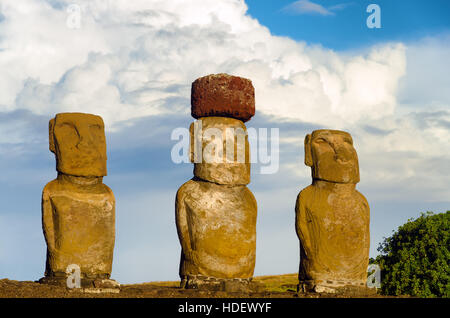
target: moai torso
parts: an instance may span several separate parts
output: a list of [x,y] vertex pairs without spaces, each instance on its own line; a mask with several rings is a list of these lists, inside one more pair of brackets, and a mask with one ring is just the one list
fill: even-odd
[[[256,247],[256,228],[257,206],[254,196],[246,186],[250,180],[249,146],[244,122],[239,119],[241,114],[243,120],[247,120],[252,116],[247,113],[238,113],[239,105],[245,104],[245,98],[250,99],[249,105],[253,105],[253,112],[249,106],[243,108],[254,114],[254,95],[245,92],[252,84],[247,80],[221,74],[202,78],[193,83],[193,105],[192,114],[200,120],[191,125],[191,161],[195,163],[194,172],[195,177],[179,188],[176,198],[176,216],[177,228],[182,250],[180,265],[180,275],[183,287],[229,290],[242,290],[248,287],[254,272]],[[222,157],[209,160],[220,151],[215,147],[211,148],[211,139],[207,132],[215,131],[214,139],[223,150]],[[239,139],[226,134],[227,128],[242,132],[246,138]],[[227,146],[236,149],[232,157],[227,157]],[[232,97],[238,95],[242,97],[232,103]],[[227,142],[237,142],[237,146],[232,145]],[[199,157],[195,149],[201,152]],[[225,162],[223,158],[232,159]],[[243,151],[240,156],[238,151]]]
[[301,287],[306,290],[333,292],[335,288],[351,285],[360,287],[364,287],[366,282],[370,240],[369,233],[369,206],[365,197],[354,188],[359,179],[359,170],[356,152],[353,147],[350,135],[344,132],[328,130],[321,130],[307,136],[305,142],[305,162],[313,168],[313,184],[302,190],[297,199],[296,208],[296,227],[301,247],[301,256],[299,278]]
[[256,201],[253,195],[246,186],[238,186],[230,187],[200,180],[190,180],[179,189],[177,196],[177,216],[179,224],[184,223],[186,237],[183,237],[186,241],[183,250],[190,252],[184,254],[184,260],[181,271],[183,276],[190,275],[198,275],[221,278],[242,278],[246,279],[252,277],[255,263],[256,233]]
[[48,263],[45,275],[60,275],[65,276],[66,268],[72,264],[77,264],[86,277],[99,278],[109,278],[112,268],[115,231],[115,203],[114,196],[111,190],[99,180],[94,185],[79,184],[65,180],[65,175],[47,184],[43,191],[42,205],[44,230],[48,246]]
[[56,154],[57,162],[58,178],[45,185],[42,196],[42,217],[44,234],[47,245],[47,259],[45,275],[41,282],[65,285],[66,271],[69,265],[77,265],[80,269],[82,282],[84,287],[113,287],[105,281],[103,286],[101,281],[109,278],[111,273],[115,235],[115,201],[113,192],[101,181],[106,174],[106,150],[103,121],[100,117],[88,114],[72,113],[64,113],[56,116],[50,123],[50,150]]

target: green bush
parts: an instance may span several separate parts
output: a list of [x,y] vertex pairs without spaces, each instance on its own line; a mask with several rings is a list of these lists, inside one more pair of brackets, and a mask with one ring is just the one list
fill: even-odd
[[409,295],[421,297],[450,297],[450,271],[449,266],[450,254],[449,250],[450,222],[450,210],[445,213],[435,214],[431,212],[424,213],[416,220],[411,219],[397,230],[391,237],[387,238],[379,245],[378,250],[381,254],[376,259],[376,263],[381,267],[381,293],[388,295]]

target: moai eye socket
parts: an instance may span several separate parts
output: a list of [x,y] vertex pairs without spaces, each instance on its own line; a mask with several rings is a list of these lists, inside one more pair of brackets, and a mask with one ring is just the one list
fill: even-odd
[[351,145],[353,145],[353,143],[352,139],[348,137],[344,137],[344,142],[349,143]]
[[97,139],[103,140],[104,138],[104,130],[102,126],[98,124],[94,124],[89,126],[89,131],[91,135],[92,136]]
[[71,123],[67,122],[64,122],[58,125],[59,134],[63,136],[76,136],[77,138],[79,137],[79,133],[75,126]]
[[326,143],[327,141],[323,138],[316,138],[314,141],[314,142],[319,143]]
[[58,126],[58,128],[63,129],[75,129],[75,127],[72,123],[68,122],[62,122],[64,123],[60,123]]

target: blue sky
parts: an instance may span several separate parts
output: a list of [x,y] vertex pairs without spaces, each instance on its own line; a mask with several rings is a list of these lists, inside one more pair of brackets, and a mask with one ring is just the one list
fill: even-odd
[[36,280],[43,275],[45,264],[45,243],[41,227],[40,201],[42,188],[56,176],[54,156],[48,149],[48,122],[56,113],[78,111],[101,115],[105,121],[108,152],[108,176],[103,180],[114,192],[116,199],[116,243],[112,277],[123,283],[177,279],[180,250],[174,221],[174,200],[177,189],[192,177],[192,164],[173,164],[169,155],[175,142],[170,139],[172,130],[181,127],[188,128],[193,119],[190,115],[190,85],[198,77],[213,73],[224,72],[252,79],[256,92],[256,115],[246,126],[257,128],[278,128],[280,132],[279,172],[268,175],[259,174],[259,165],[253,166],[250,187],[258,202],[256,275],[294,273],[299,269],[299,246],[294,227],[294,207],[297,194],[311,182],[310,169],[303,164],[303,139],[307,133],[320,128],[342,129],[352,133],[360,163],[361,181],[357,187],[367,198],[371,207],[371,255],[376,256],[378,243],[401,224],[425,211],[445,212],[450,206],[450,89],[450,39],[447,1],[379,1],[383,29],[369,30],[365,25],[367,1],[309,1],[316,10],[330,14],[307,13],[294,15],[282,9],[294,2],[287,1],[181,0],[176,2],[164,0],[75,1],[80,7],[80,26],[72,28],[67,10],[73,0],[5,0],[0,5],[0,170],[0,276],[18,280]]
[[[319,44],[325,47],[337,50],[348,50],[386,41],[413,41],[419,37],[432,36],[448,30],[450,26],[450,2],[443,0],[424,1],[420,0],[382,0],[378,1],[358,0],[326,0],[310,1],[328,10],[321,12],[315,11],[299,12],[292,7],[293,1],[289,0],[270,0],[264,1],[248,0],[249,14],[257,18],[263,25],[267,26],[274,35],[288,36],[297,40]],[[371,14],[366,12],[368,5],[373,3],[378,4],[381,9],[382,28],[378,29],[369,29],[366,25],[366,19]],[[338,9],[328,9],[336,6]]]

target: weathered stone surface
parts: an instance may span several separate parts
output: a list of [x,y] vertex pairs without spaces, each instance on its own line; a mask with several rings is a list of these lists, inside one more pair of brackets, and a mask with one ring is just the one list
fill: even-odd
[[57,165],[57,171],[68,175],[90,177],[98,177],[107,175],[106,160],[106,145],[103,119],[99,116],[90,114],[76,113],[62,113],[57,115],[49,123],[49,137],[50,151],[55,153]]
[[[175,206],[177,230],[182,249],[180,265],[180,275],[183,288],[218,290],[234,292],[248,290],[255,266],[257,203],[252,193],[246,186],[250,181],[250,161],[249,146],[244,123],[239,119],[214,116],[210,117],[201,117],[191,127],[191,160],[194,164],[194,178],[181,186],[177,193]],[[239,90],[239,86],[231,87]],[[231,154],[227,150],[233,149]]]
[[240,292],[249,292],[256,291],[260,290],[260,286],[252,282],[251,278],[237,278],[225,279],[221,278],[209,277],[201,275],[191,275],[185,277],[181,282],[182,288],[191,289],[205,290],[212,291],[223,291],[231,293]]
[[193,117],[197,119],[201,117],[216,116],[230,117],[241,120],[245,122],[251,119],[255,113],[255,97],[254,88],[251,81],[244,78],[223,74],[215,74],[202,77],[192,83],[191,98],[191,113]]
[[[191,162],[196,162],[196,158],[195,150],[200,151],[197,163],[194,164],[194,175],[200,179],[224,185],[247,185],[250,181],[250,159],[249,146],[246,125],[241,121],[236,119],[223,117],[203,117],[196,122],[191,124],[190,128],[191,140],[195,140],[199,147],[193,142],[191,142]],[[214,136],[206,136],[210,132],[216,130],[220,133],[221,143],[219,141],[218,147],[212,147],[212,139],[217,140]],[[220,152],[217,148],[221,148],[222,155],[218,157],[218,162],[207,162],[217,151]],[[227,145],[231,145],[233,157],[232,155],[227,162]],[[230,130],[227,135],[228,128]]]
[[246,186],[233,186],[221,185],[197,179],[192,179],[183,185],[178,191],[176,198],[176,218],[178,233],[182,249],[180,269],[180,275],[182,279],[198,275],[225,279],[242,278],[247,279],[252,278],[255,264],[257,203],[253,195]]
[[332,130],[318,130],[305,137],[305,164],[312,167],[313,184],[301,191],[296,201],[296,226],[297,234],[300,240],[301,252],[300,269],[299,273],[300,289],[305,291],[330,292],[334,289],[350,285],[364,287],[366,283],[370,241],[369,232],[369,205],[364,196],[355,189],[356,185],[359,180],[359,171],[358,160],[351,136],[347,132]]
[[47,245],[47,259],[45,275],[41,282],[45,283],[66,285],[66,268],[72,264],[76,264],[81,268],[82,287],[93,287],[95,281],[107,280],[111,274],[115,234],[115,199],[112,191],[101,181],[106,173],[106,147],[103,121],[99,116],[77,113],[58,114],[50,122],[50,150],[56,154],[58,177],[45,186],[42,196],[42,218],[44,234]]

